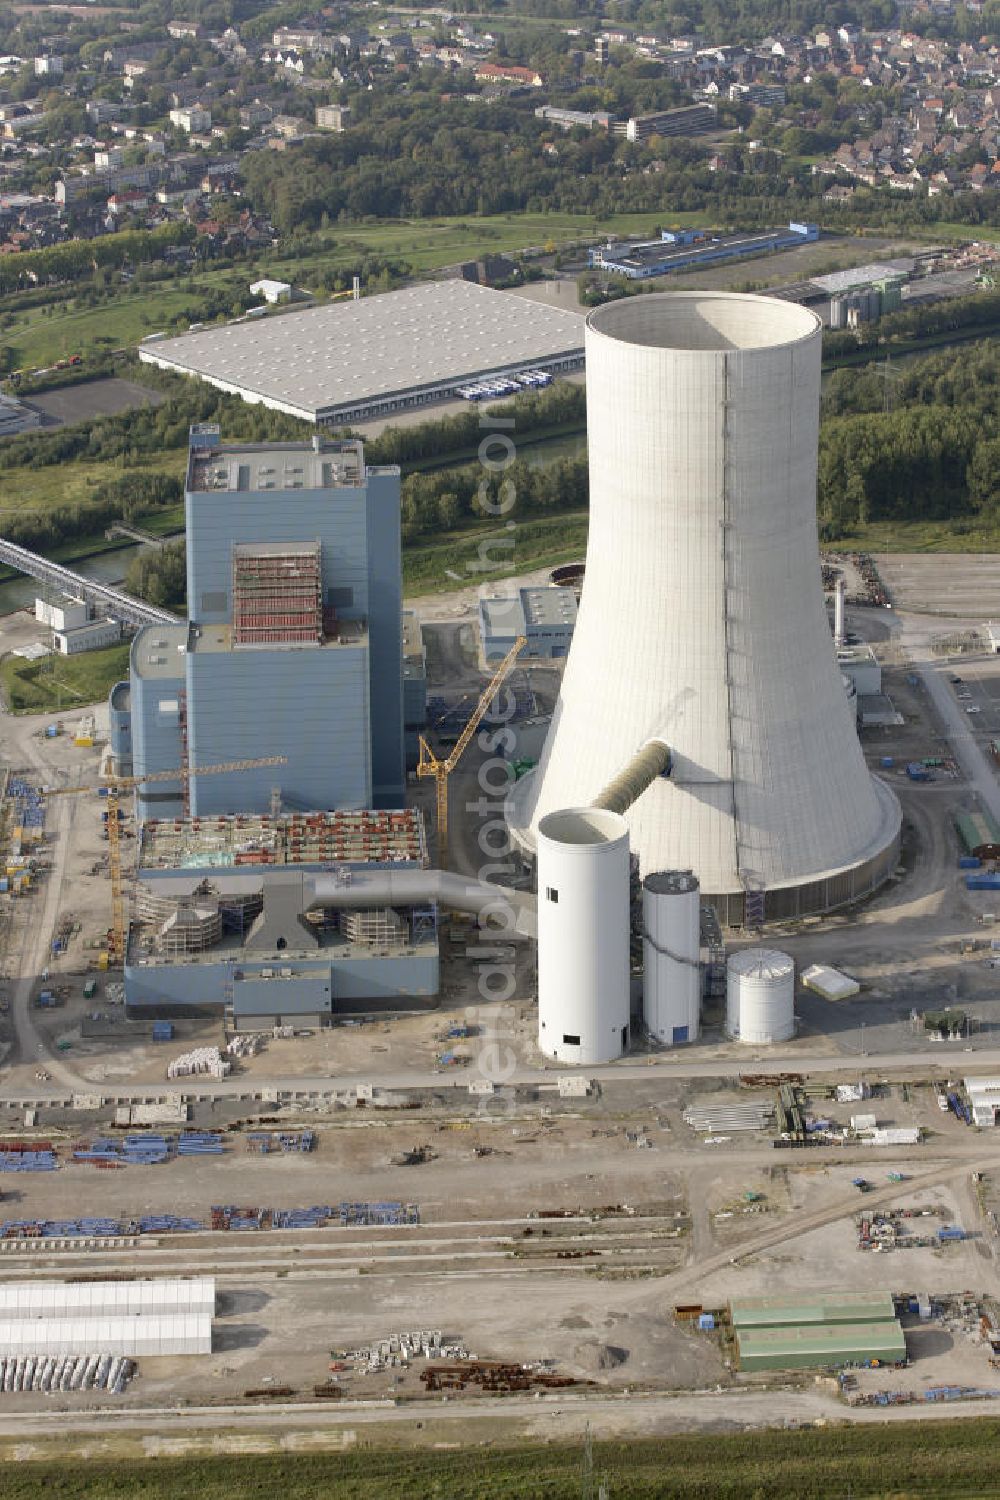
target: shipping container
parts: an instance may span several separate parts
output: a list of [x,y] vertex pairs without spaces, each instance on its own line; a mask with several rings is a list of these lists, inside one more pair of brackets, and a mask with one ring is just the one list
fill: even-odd
[[971,891],[982,890],[1000,890],[1000,873],[985,873],[971,874],[965,877],[966,888]]

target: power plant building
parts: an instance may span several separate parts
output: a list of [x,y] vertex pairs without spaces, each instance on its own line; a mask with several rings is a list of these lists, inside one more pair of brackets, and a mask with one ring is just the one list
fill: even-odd
[[568,654],[578,610],[576,597],[572,590],[554,586],[542,587],[523,587],[515,593],[493,594],[480,598],[479,617],[483,658],[487,663],[502,661],[520,635],[527,639],[520,658],[562,659]]
[[507,809],[513,835],[526,852],[535,853],[543,820],[560,809],[585,807],[654,738],[670,748],[662,769],[623,811],[641,874],[689,869],[726,926],[841,907],[877,888],[896,867],[901,813],[895,796],[866,766],[831,640],[821,587],[815,505],[822,328],[818,317],[801,307],[763,296],[693,292],[654,295],[611,303],[589,314],[586,333],[590,519],[585,586],[556,710],[540,763],[513,788]]
[[438,944],[434,889],[421,816],[416,810],[367,811],[146,821],[141,830],[134,907],[125,962],[125,1000],[129,1015],[222,1011],[234,1029],[276,1024],[321,1024],[334,1016],[385,1006],[397,1008],[426,1002],[438,989]]
[[112,691],[113,747],[122,748],[130,737],[134,775],[283,755],[284,765],[189,779],[148,783],[138,789],[139,818],[271,811],[276,804],[293,810],[401,807],[404,793],[403,623],[401,606],[400,479],[398,468],[369,468],[358,441],[223,445],[216,425],[192,428],[186,488],[188,622],[145,626],[132,642],[128,713],[119,687]]

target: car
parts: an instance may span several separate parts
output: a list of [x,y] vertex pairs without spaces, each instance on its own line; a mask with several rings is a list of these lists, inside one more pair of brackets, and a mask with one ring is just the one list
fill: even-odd
[[969,715],[978,714],[981,712],[981,708],[977,705],[971,705],[965,708],[965,713]]
[[953,674],[949,674],[949,682],[956,685],[963,683],[963,679],[959,675]]

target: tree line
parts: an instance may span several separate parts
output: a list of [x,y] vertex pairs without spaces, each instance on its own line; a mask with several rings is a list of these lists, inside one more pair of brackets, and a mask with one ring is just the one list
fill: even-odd
[[822,535],[832,541],[860,525],[878,521],[944,521],[960,527],[973,517],[1000,523],[1000,350],[987,341],[921,358],[893,373],[889,370],[837,371],[828,382],[820,440],[818,502]]
[[0,293],[12,293],[40,283],[74,281],[93,274],[98,267],[120,268],[127,265],[137,265],[161,258],[166,247],[189,242],[195,238],[195,229],[188,223],[170,223],[151,230],[130,230],[82,240],[72,240],[39,250],[27,251],[0,257]]

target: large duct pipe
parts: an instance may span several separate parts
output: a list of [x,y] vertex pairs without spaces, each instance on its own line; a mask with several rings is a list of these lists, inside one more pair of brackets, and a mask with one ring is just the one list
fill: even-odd
[[669,774],[672,762],[671,750],[665,742],[658,740],[651,740],[642,747],[619,773],[607,784],[590,805],[595,808],[624,814],[658,776]]
[[537,934],[535,899],[529,894],[516,892],[483,881],[467,880],[451,873],[433,870],[388,870],[362,871],[352,870],[349,881],[332,876],[319,876],[306,885],[307,906],[353,909],[385,906],[410,907],[433,903],[447,908],[473,913],[482,919],[498,923],[510,937],[534,938]]

